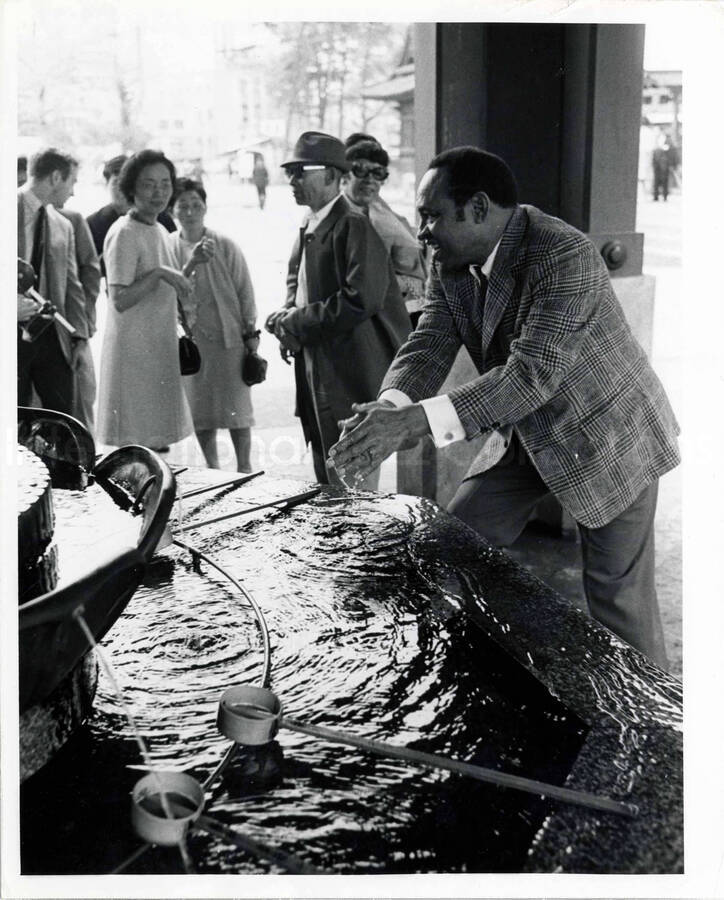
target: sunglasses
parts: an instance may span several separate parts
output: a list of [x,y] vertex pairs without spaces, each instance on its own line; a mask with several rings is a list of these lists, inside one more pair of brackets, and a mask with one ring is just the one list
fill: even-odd
[[383,182],[388,178],[389,173],[385,168],[380,166],[371,168],[368,168],[361,164],[357,163],[353,163],[351,167],[351,171],[354,176],[362,180],[370,174],[376,181]]
[[307,172],[324,170],[328,167],[324,165],[299,164],[293,164],[285,167],[285,174],[288,180],[301,179]]

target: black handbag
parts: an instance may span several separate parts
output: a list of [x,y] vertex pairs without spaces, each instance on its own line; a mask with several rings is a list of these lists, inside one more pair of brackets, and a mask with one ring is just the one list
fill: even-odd
[[190,375],[198,373],[201,367],[201,358],[199,350],[192,338],[184,334],[179,337],[179,355],[180,371],[182,375]]
[[201,356],[198,347],[193,340],[193,337],[187,321],[185,313],[180,302],[177,297],[177,305],[182,329],[184,333],[179,336],[179,357],[180,371],[182,375],[190,375],[198,373],[201,367]]
[[242,363],[242,379],[247,386],[252,386],[260,383],[264,381],[266,377],[268,362],[255,351],[251,351],[246,349]]

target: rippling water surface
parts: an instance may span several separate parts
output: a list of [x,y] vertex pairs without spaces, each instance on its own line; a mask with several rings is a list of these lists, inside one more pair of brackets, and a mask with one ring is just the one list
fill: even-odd
[[[266,511],[183,535],[245,584],[263,610],[271,636],[271,686],[294,719],[562,784],[585,735],[585,727],[460,612],[441,579],[429,576],[446,561],[427,559],[414,534],[441,514],[433,504],[412,498],[322,495],[288,512]],[[207,798],[206,814],[256,841],[323,870],[336,873],[517,871],[522,867],[530,842],[553,805],[538,797],[379,757],[283,729],[268,747],[239,750]],[[140,589],[104,643],[124,693],[157,767],[183,770],[204,781],[230,746],[216,728],[217,701],[229,685],[261,683],[263,664],[260,635],[251,608],[233,587],[205,563],[195,572],[189,554],[173,546],[157,557]],[[23,787],[23,872],[107,874],[122,863],[141,845],[131,830],[129,791],[144,772],[136,744],[111,684],[102,674],[93,720],[51,764]],[[216,835],[194,830],[187,842],[196,873],[284,872],[284,864],[257,858]],[[184,524],[300,490],[298,482],[258,480],[220,497],[183,502]],[[130,873],[183,872],[177,849],[151,848],[126,869]],[[456,584],[475,582],[459,571]]]

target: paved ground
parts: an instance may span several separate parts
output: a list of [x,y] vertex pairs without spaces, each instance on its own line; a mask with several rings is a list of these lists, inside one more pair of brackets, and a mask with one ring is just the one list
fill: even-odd
[[[225,177],[208,181],[209,205],[207,223],[237,239],[246,254],[256,292],[260,325],[269,313],[283,303],[286,262],[301,215],[285,185],[271,186],[265,211],[258,208],[253,187],[229,183]],[[666,204],[640,196],[638,230],[645,233],[645,271],[657,279],[652,361],[668,392],[675,410],[682,409],[681,340],[681,196],[671,196]],[[301,431],[293,415],[293,371],[280,360],[274,339],[264,335],[260,351],[269,361],[267,382],[253,389],[256,424],[253,433],[252,466],[306,479],[313,479],[311,461],[303,445]],[[681,624],[681,475],[678,469],[661,480],[656,526],[657,556],[657,583],[672,671],[680,677],[682,670]],[[510,551],[518,561],[577,605],[583,605],[578,544],[529,528]],[[80,185],[71,205],[87,214],[105,202],[103,191],[96,186]],[[194,438],[171,447],[169,461],[176,464],[203,464],[203,458]],[[234,469],[233,451],[227,436],[220,436],[220,459],[223,469]],[[394,467],[388,464],[382,469],[381,490],[395,490]],[[93,341],[96,357],[100,349],[105,300],[99,302],[99,333]],[[388,191],[386,197],[412,220],[412,209]]]

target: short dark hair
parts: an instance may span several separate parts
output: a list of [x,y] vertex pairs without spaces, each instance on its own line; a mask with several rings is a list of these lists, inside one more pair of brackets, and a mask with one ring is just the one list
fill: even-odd
[[443,151],[432,159],[427,168],[446,169],[448,176],[448,191],[456,206],[463,207],[475,193],[482,191],[486,193],[491,201],[502,207],[516,206],[518,199],[518,190],[514,175],[505,161],[498,156],[473,146],[460,146]]
[[114,157],[105,162],[103,169],[103,177],[106,182],[108,182],[112,176],[119,174],[128,157],[125,153]]
[[196,192],[206,205],[207,199],[207,195],[204,187],[201,181],[188,177],[177,178],[175,190],[172,203],[175,203],[179,196],[185,192]]
[[352,161],[358,159],[366,159],[385,167],[389,165],[389,156],[377,139],[370,135],[362,133],[354,133],[347,138],[345,142],[346,147],[345,156],[348,161]]
[[64,181],[68,178],[72,168],[79,165],[78,160],[68,153],[54,148],[47,148],[37,152],[31,157],[29,173],[33,178],[43,179],[49,176],[55,171],[59,171]]
[[25,155],[21,155],[17,157],[17,171],[27,171],[28,164],[28,160]]
[[145,149],[130,156],[123,165],[120,174],[118,185],[120,190],[129,202],[133,203],[136,183],[141,171],[145,168],[160,163],[165,165],[170,173],[172,190],[175,191],[176,181],[176,172],[174,164],[161,151]]
[[346,148],[348,148],[354,144],[362,140],[368,140],[380,143],[374,136],[367,133],[358,132],[354,132],[347,137],[344,142]]

